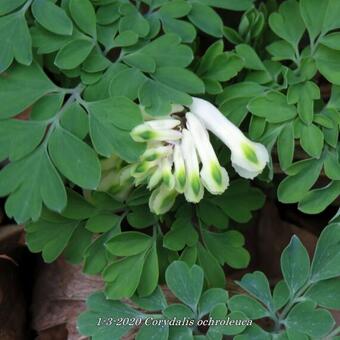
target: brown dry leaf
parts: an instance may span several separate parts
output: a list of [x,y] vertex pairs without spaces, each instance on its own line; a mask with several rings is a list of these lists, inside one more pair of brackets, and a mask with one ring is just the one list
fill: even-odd
[[[33,328],[39,333],[38,340],[45,340],[51,339],[60,340],[76,340],[87,339],[77,332],[76,325],[76,320],[80,312],[85,311],[85,301],[92,292],[103,289],[103,284],[101,278],[97,276],[87,276],[81,272],[81,266],[75,266],[68,263],[61,258],[51,264],[47,264],[41,263],[37,273],[37,279],[33,294],[32,315],[33,313]],[[64,336],[66,328],[67,333],[67,337]]]
[[257,257],[257,269],[262,271],[270,278],[281,278],[280,261],[281,253],[288,244],[291,238],[294,234],[298,236],[306,248],[310,256],[312,256],[317,242],[317,237],[309,231],[298,227],[285,221],[281,220],[277,206],[271,202],[267,202],[261,213],[261,216],[258,228],[257,239],[257,249],[256,253]]

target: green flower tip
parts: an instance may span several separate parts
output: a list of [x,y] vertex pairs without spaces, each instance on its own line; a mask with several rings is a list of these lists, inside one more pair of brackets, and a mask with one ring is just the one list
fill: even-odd
[[216,164],[213,164],[211,167],[211,173],[214,180],[218,185],[222,185],[222,176],[220,167]]
[[243,144],[242,147],[242,149],[246,158],[251,162],[258,165],[259,161],[255,152],[252,147],[247,144]]
[[191,186],[193,191],[196,196],[198,196],[200,193],[201,187],[201,183],[199,177],[200,176],[193,176],[191,179]]
[[147,163],[145,162],[140,163],[137,167],[136,167],[134,172],[137,173],[141,173],[145,172],[147,168]]
[[174,191],[170,191],[169,194],[164,197],[161,203],[159,211],[163,212],[170,209],[174,203],[174,201],[176,197],[176,192]]
[[139,137],[143,139],[144,140],[150,140],[154,138],[156,134],[155,133],[155,132],[148,130],[146,131],[144,131],[139,134]]
[[177,174],[177,179],[178,183],[182,189],[183,188],[185,187],[186,180],[186,176],[185,171],[186,170],[182,169],[180,170],[179,170]]

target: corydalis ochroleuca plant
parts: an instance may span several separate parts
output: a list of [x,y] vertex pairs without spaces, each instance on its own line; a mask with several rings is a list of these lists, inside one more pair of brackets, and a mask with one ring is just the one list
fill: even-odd
[[178,193],[184,193],[186,200],[197,204],[203,197],[205,187],[211,194],[221,194],[228,188],[229,182],[228,173],[220,164],[210,141],[208,130],[214,134],[230,149],[232,165],[237,173],[242,177],[252,179],[262,172],[269,160],[268,152],[262,144],[252,142],[212,104],[202,99],[194,98],[184,119],[179,118],[174,111],[169,117],[153,120],[149,120],[133,129],[131,133],[133,139],[138,142],[147,142],[147,149],[141,157],[139,162],[133,166],[131,174],[134,178],[135,185],[146,183],[149,190],[153,190],[149,203],[151,211],[157,214],[162,214],[168,211],[172,206]]

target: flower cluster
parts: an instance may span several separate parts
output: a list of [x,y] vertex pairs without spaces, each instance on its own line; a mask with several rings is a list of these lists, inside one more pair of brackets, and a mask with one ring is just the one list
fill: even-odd
[[208,130],[214,134],[230,149],[232,166],[241,177],[252,179],[262,172],[269,160],[268,152],[262,144],[252,142],[214,106],[205,100],[194,98],[192,104],[184,117],[177,115],[178,107],[168,117],[151,120],[147,120],[132,130],[131,135],[135,141],[147,143],[147,148],[138,163],[129,166],[129,170],[134,180],[135,185],[146,183],[149,190],[153,190],[149,203],[151,211],[157,214],[163,214],[171,208],[177,195],[183,193],[187,201],[195,203],[199,202],[204,194],[204,188],[213,194],[221,194],[228,188],[229,180],[227,171],[220,164],[210,141]]

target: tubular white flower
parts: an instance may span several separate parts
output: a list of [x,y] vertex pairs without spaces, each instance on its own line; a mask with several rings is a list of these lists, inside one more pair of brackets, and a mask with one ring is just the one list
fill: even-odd
[[161,181],[163,176],[161,167],[159,165],[157,168],[151,176],[150,176],[147,187],[149,190],[153,190]]
[[146,123],[139,125],[136,127],[131,131],[131,138],[137,142],[160,141],[173,141],[181,139],[182,135],[181,132],[175,130],[169,129],[157,129],[150,126],[149,123]]
[[138,182],[135,181],[136,185],[140,183],[149,176],[153,172],[157,165],[157,160],[154,161],[149,161],[151,162],[146,161],[142,161],[136,164],[133,168],[131,172],[131,174],[137,181]]
[[149,161],[153,161],[157,159],[159,159],[170,154],[172,150],[172,147],[170,146],[158,146],[156,147],[148,148],[141,157],[141,160]]
[[150,197],[149,202],[150,211],[158,215],[161,215],[169,211],[173,205],[175,201],[177,194],[176,190],[169,190],[163,183],[162,185],[153,191]]
[[172,172],[172,162],[167,158],[163,158],[161,161],[161,166],[160,164],[162,175],[162,179],[165,186],[170,190],[174,189],[175,185],[175,180],[174,176]]
[[164,118],[162,119],[146,121],[145,123],[153,129],[158,130],[163,130],[172,129],[179,125],[180,123],[180,121],[176,119],[168,118],[170,119],[164,119]]
[[204,192],[203,186],[200,180],[199,168],[199,164],[197,156],[193,139],[190,133],[187,129],[183,129],[182,134],[183,134],[181,147],[184,160],[185,164],[186,172],[187,176],[184,194],[188,202],[197,203],[202,199]]
[[229,179],[227,171],[222,167],[220,165],[216,155],[212,146],[210,142],[208,134],[205,128],[202,124],[200,120],[194,115],[189,112],[186,115],[188,129],[193,137],[194,143],[200,159],[203,165],[201,172],[201,178],[203,183],[207,190],[213,194],[222,194],[227,188],[229,184]]
[[176,144],[174,148],[173,159],[174,157],[174,168],[175,184],[176,190],[180,193],[184,193],[186,181],[186,173],[185,164],[182,153],[181,148],[179,144]]
[[269,161],[269,155],[267,149],[262,144],[253,142],[251,141],[232,123],[212,104],[202,99],[197,98],[193,98],[193,102],[189,110],[202,121],[206,128],[216,135],[231,151],[231,159],[233,167],[240,176],[252,179],[261,173]]

